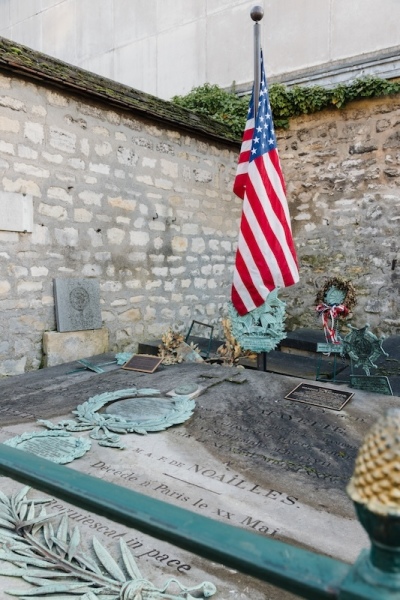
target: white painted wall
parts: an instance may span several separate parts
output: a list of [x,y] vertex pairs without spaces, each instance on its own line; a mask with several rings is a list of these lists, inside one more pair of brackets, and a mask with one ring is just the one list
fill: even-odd
[[137,0],[0,0],[0,35],[70,63],[163,98],[186,93],[193,87],[208,82],[227,87],[234,81],[240,86],[249,83],[253,78],[253,23],[250,17],[250,9],[257,4],[263,5],[265,14],[262,24],[262,39],[268,76],[277,76],[309,67],[315,67],[399,46],[400,0],[260,0]]

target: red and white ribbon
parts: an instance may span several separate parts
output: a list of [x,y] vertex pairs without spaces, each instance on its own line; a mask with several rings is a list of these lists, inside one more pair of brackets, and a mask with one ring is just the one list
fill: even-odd
[[323,303],[316,306],[316,310],[321,316],[326,340],[328,343],[337,344],[341,343],[339,338],[337,334],[336,319],[340,316],[345,316],[349,313],[349,309],[343,304],[337,305],[333,305],[331,306]]

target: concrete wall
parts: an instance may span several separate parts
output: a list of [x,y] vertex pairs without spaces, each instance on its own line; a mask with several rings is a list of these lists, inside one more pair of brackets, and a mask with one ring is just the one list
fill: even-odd
[[[379,55],[388,48],[397,47],[400,56],[398,29],[400,17],[400,2],[396,0],[291,0],[258,2],[245,0],[98,0],[3,0],[0,4],[0,35],[70,63],[163,98],[186,93],[194,86],[209,82],[228,87],[235,81],[238,86],[248,86],[253,79],[253,22],[250,18],[250,9],[257,4],[264,5],[265,15],[261,28],[267,73],[272,78],[303,69],[321,67],[326,71],[336,61],[362,60],[363,55]],[[341,76],[342,81],[381,68],[394,77],[394,65],[386,56],[382,65],[361,68]]]
[[240,206],[231,191],[237,153],[228,145],[208,143],[203,136],[191,136],[149,120],[139,120],[125,111],[118,111],[15,77],[0,74],[0,193],[25,194],[33,198],[33,232],[0,231],[0,374],[14,374],[39,367],[42,361],[42,339],[44,331],[55,329],[53,282],[54,277],[95,277],[100,281],[102,320],[110,335],[110,350],[136,349],[138,341],[160,337],[172,324],[186,332],[193,319],[219,324],[221,312],[229,296]]

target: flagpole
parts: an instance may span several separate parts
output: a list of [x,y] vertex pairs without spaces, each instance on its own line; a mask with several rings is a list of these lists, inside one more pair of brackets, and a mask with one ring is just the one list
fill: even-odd
[[[258,110],[261,73],[261,54],[260,31],[259,21],[261,21],[264,15],[263,7],[259,6],[254,6],[249,14],[254,22],[254,99],[254,122],[256,119]],[[267,352],[261,352],[257,354],[257,370],[265,372],[267,369]]]
[[258,109],[259,97],[260,84],[261,72],[261,58],[260,27],[259,23],[262,19],[264,15],[263,8],[260,6],[256,6],[251,9],[250,15],[254,22],[254,119],[256,119]]

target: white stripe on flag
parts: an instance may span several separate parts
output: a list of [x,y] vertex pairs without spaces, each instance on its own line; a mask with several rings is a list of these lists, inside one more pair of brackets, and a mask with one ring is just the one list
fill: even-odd
[[[270,290],[266,287],[260,274],[260,271],[254,260],[246,239],[242,232],[240,232],[239,237],[238,247],[243,260],[250,274],[252,282],[261,296],[264,297],[269,294]],[[244,200],[243,213],[247,216],[248,212],[252,213],[247,197]],[[269,252],[272,253],[267,245]],[[259,229],[258,223],[257,226]],[[254,214],[253,216],[255,220]]]
[[[284,282],[278,262],[269,245],[264,232],[259,223],[249,202],[244,202],[243,208],[243,212],[255,237],[255,241],[267,264],[272,276],[275,286],[284,287]],[[261,282],[254,281],[255,284],[260,291],[261,296],[262,295],[261,286],[265,287],[260,276],[257,279]],[[247,253],[245,263],[247,264]],[[267,294],[270,292],[267,289]],[[253,258],[250,259],[254,262]],[[250,253],[249,248],[248,251]]]
[[241,153],[246,152],[251,150],[252,143],[252,139],[251,138],[248,140],[246,140],[242,142],[241,151]]
[[234,273],[233,282],[233,286],[236,290],[237,293],[240,297],[248,312],[256,308],[256,304],[253,301],[248,291],[243,282],[237,269],[236,269]]
[[264,164],[270,181],[273,188],[275,192],[278,197],[285,214],[286,221],[289,226],[290,231],[291,229],[290,216],[286,196],[285,191],[282,185],[281,179],[273,163],[270,158],[270,154],[266,153],[263,157]]
[[249,177],[250,177],[254,188],[262,204],[267,219],[281,246],[289,268],[295,281],[298,281],[298,271],[296,263],[287,244],[284,228],[281,222],[272,209],[270,202],[266,195],[265,185],[258,170],[255,165],[256,161],[252,161],[249,166]]
[[248,167],[248,162],[242,162],[244,163],[239,163],[237,169],[236,174],[237,176],[240,175],[247,173]]

